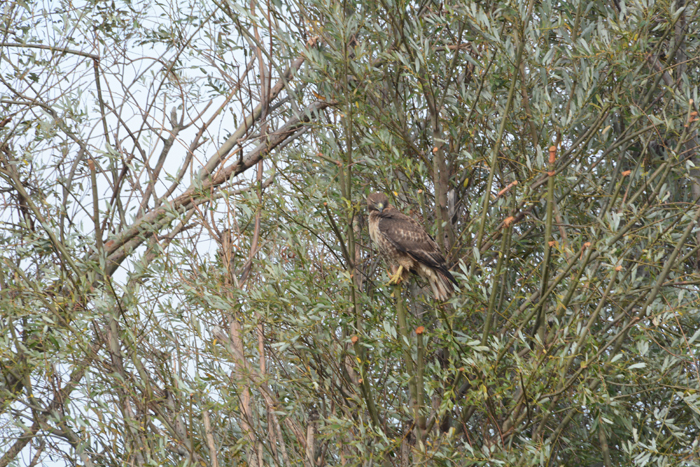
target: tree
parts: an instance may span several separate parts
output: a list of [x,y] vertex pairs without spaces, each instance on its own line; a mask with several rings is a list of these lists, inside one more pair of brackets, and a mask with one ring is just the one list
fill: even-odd
[[[1,37],[0,235],[0,356],[1,466],[55,462],[94,465],[148,464],[275,465],[691,465],[698,456],[698,292],[700,260],[700,177],[697,150],[698,4],[678,2],[628,5],[622,2],[508,3],[295,1],[268,3],[93,3],[90,10],[65,3],[11,2],[5,9]],[[387,193],[399,209],[423,221],[444,250],[461,287],[448,303],[436,303],[417,278],[393,288],[365,230],[364,197],[375,190]]]

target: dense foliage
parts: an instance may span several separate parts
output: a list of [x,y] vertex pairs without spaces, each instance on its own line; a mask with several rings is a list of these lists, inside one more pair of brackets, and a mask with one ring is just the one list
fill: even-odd
[[[85,4],[31,0],[4,2],[0,34],[0,465],[410,465],[695,465],[700,457],[700,301],[700,158],[698,154],[699,2],[670,1],[472,2],[337,2],[310,0],[181,2],[89,1]],[[390,287],[386,267],[368,239],[364,198],[373,191],[385,192],[399,209],[421,221],[440,244],[461,286],[447,303],[437,303],[419,278]]]

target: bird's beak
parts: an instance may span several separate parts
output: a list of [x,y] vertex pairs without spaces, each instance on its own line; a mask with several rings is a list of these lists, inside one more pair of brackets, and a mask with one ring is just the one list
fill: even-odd
[[375,206],[378,208],[379,212],[382,212],[384,208],[385,207],[383,203],[379,203]]

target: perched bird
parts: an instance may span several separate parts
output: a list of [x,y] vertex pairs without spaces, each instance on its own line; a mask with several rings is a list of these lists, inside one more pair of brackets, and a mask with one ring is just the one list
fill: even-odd
[[454,290],[452,283],[458,285],[455,279],[450,272],[436,242],[417,221],[403,214],[389,204],[387,197],[381,193],[375,193],[368,196],[367,205],[369,212],[369,231],[371,239],[378,247],[381,253],[390,265],[392,270],[391,283],[398,283],[408,276],[409,271],[417,274],[429,281],[434,297],[438,300],[446,300],[451,296]]

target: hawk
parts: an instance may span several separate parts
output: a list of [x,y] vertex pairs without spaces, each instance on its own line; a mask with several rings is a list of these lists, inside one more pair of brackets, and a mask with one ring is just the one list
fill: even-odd
[[435,300],[447,300],[454,291],[453,284],[458,285],[455,279],[450,272],[436,242],[417,221],[403,214],[389,204],[386,196],[381,193],[375,193],[368,196],[367,205],[369,212],[369,231],[371,239],[378,247],[380,252],[391,266],[392,272],[390,283],[398,283],[407,277],[409,271],[417,274],[427,280],[431,287]]

